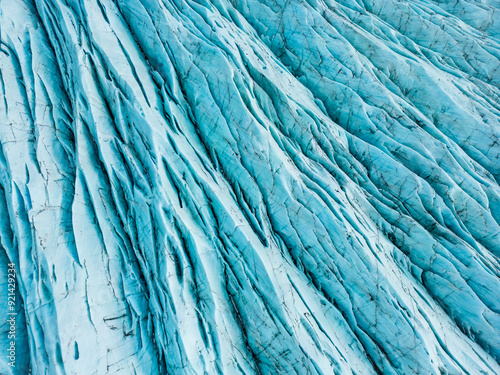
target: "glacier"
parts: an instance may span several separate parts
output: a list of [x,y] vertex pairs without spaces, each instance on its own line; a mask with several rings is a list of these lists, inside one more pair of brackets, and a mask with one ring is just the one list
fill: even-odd
[[[0,329],[0,374],[500,374],[500,1],[491,0],[1,0],[0,5]],[[8,264],[17,270],[15,366],[9,365]]]

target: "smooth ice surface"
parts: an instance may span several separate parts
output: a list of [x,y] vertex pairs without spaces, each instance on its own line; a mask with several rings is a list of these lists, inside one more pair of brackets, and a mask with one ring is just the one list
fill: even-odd
[[71,374],[500,374],[500,1],[494,0],[1,0],[0,13],[0,316],[6,317],[7,263],[15,262],[18,272],[17,362],[13,372],[5,356],[8,346],[6,318],[0,321],[0,374]]

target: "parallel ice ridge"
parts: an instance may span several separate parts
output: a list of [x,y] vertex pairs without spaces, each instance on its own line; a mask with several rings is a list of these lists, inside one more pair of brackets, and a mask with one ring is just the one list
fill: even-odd
[[0,315],[6,316],[7,263],[14,262],[18,270],[17,363],[13,373],[4,356],[9,344],[6,321],[0,321],[0,374],[37,374],[500,374],[500,2],[496,0],[419,1],[367,0],[4,0],[0,1]]

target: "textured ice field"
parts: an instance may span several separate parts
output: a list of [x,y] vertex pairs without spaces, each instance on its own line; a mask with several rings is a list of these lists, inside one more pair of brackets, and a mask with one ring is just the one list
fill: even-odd
[[[263,374],[500,374],[500,0],[482,0],[0,0],[0,374],[137,374]],[[16,368],[8,365],[7,263],[17,266]]]

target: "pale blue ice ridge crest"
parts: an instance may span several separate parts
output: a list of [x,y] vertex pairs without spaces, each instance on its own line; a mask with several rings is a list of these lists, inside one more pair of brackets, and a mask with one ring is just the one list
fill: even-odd
[[[0,5],[0,332],[0,374],[77,374],[500,374],[500,4],[498,0],[337,0],[1,0]],[[9,263],[17,265],[15,369],[4,355],[10,346],[7,296]]]

